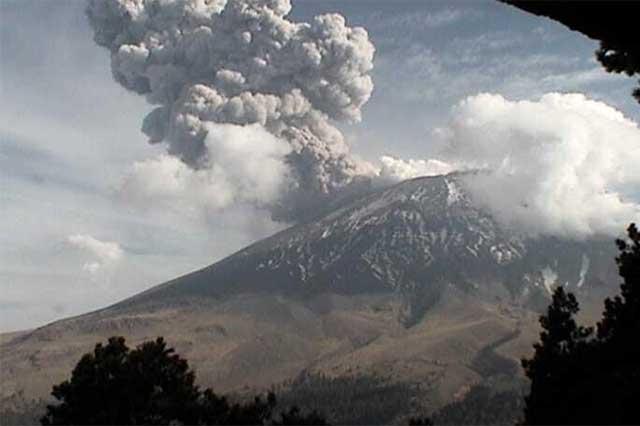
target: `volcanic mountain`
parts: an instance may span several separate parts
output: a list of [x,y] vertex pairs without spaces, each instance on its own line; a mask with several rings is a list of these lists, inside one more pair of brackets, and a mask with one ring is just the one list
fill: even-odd
[[453,174],[409,180],[368,194],[345,203],[315,221],[298,225],[254,244],[213,265],[158,286],[103,310],[64,320],[27,332],[3,336],[0,352],[4,398],[21,391],[32,397],[46,396],[52,384],[64,379],[81,354],[91,349],[95,343],[113,335],[123,335],[133,344],[162,334],[195,368],[200,382],[222,392],[261,389],[305,375],[318,374],[334,377],[377,376],[388,383],[429,384],[418,389],[432,409],[462,396],[473,385],[500,376],[519,375],[518,358],[529,353],[533,339],[537,336],[537,313],[548,304],[553,287],[562,284],[578,294],[588,307],[598,308],[603,296],[615,290],[614,244],[608,240],[571,241],[550,237],[527,237],[500,225],[487,211],[479,207],[463,188],[470,175]]
[[348,296],[362,294],[395,294],[403,298],[405,309],[402,319],[407,325],[420,321],[422,315],[441,297],[446,285],[480,300],[491,301],[497,300],[530,308],[545,307],[553,285],[560,283],[580,293],[598,292],[612,272],[613,246],[610,241],[573,241],[547,237],[527,238],[502,227],[484,210],[476,207],[464,190],[464,179],[470,176],[453,174],[444,177],[418,178],[372,194],[339,208],[314,222],[292,228],[257,243],[211,266],[156,287],[119,304],[118,308],[152,305],[171,305],[190,298],[223,300],[237,294],[280,294],[304,300],[326,293]]

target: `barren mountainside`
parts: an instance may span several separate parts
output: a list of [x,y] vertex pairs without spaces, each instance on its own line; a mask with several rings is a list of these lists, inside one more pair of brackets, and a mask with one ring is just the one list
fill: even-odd
[[520,374],[518,358],[528,353],[537,334],[537,314],[547,305],[553,286],[565,285],[580,296],[588,313],[600,309],[602,297],[617,287],[614,262],[615,246],[612,241],[569,241],[547,237],[529,238],[500,226],[488,212],[477,206],[464,190],[464,174],[409,180],[347,203],[317,220],[291,228],[250,246],[213,265],[158,286],[105,309],[21,333],[1,336],[2,398],[22,392],[28,397],[45,397],[53,384],[64,379],[80,356],[111,335],[124,335],[131,345],[161,335],[194,365],[199,381],[219,391],[245,392],[286,383],[309,374],[333,377],[369,377],[411,394],[416,410],[432,410],[463,397],[475,385],[503,379],[509,381]]
[[427,306],[438,298],[444,285],[450,284],[465,292],[490,301],[496,298],[527,307],[543,307],[554,285],[563,284],[578,292],[600,291],[603,285],[615,272],[613,257],[615,253],[612,241],[565,241],[551,237],[527,238],[500,226],[489,213],[476,206],[464,190],[464,175],[453,175],[414,179],[374,193],[338,209],[317,221],[291,228],[255,244],[215,264],[152,289],[127,301],[123,305],[175,301],[187,297],[204,297],[224,298],[232,294],[260,292],[274,292],[302,298],[330,291],[342,295],[392,292],[402,295],[415,314],[423,313]]

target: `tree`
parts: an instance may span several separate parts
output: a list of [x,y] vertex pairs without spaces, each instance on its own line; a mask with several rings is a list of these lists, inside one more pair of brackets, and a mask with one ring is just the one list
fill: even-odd
[[[621,294],[605,301],[605,309],[602,320],[598,324],[598,338],[608,346],[625,345],[631,341],[637,341],[640,334],[640,233],[635,224],[631,224],[628,229],[628,241],[618,239],[617,243],[620,253],[616,260],[620,275],[623,280],[621,287]],[[632,348],[638,350],[637,346]],[[625,352],[629,355],[633,353]]]
[[414,418],[410,418],[409,421],[409,426],[433,426],[433,424],[432,420],[428,417],[418,417]]
[[231,405],[225,397],[218,396],[210,388],[202,391],[195,385],[195,374],[189,367],[187,361],[176,354],[173,348],[168,348],[162,337],[143,343],[134,350],[129,350],[123,337],[111,337],[106,345],[97,344],[93,352],[84,355],[72,371],[71,378],[53,387],[52,395],[58,400],[59,404],[48,405],[46,415],[41,419],[42,425],[81,424],[89,425],[106,424],[114,425],[137,424],[161,425],[176,424],[213,425],[247,425],[292,424],[325,425],[324,418],[315,412],[305,416],[295,407],[280,414],[279,420],[273,417],[276,401],[275,395],[271,392],[264,401],[260,396],[248,403]]
[[640,233],[633,223],[628,229],[628,241],[618,240],[617,243],[620,253],[616,260],[622,281],[620,295],[605,300],[605,308],[602,319],[597,325],[597,362],[599,374],[596,385],[608,391],[602,395],[602,404],[606,404],[613,413],[605,420],[604,415],[601,421],[611,424],[640,424],[640,408],[637,403],[640,398]]
[[282,413],[280,419],[275,421],[274,425],[284,426],[289,425],[307,426],[316,425],[329,425],[326,421],[318,412],[314,411],[307,415],[303,415],[297,407],[293,407],[288,410]]
[[579,311],[578,302],[573,294],[565,292],[563,287],[558,287],[554,293],[546,315],[541,316],[540,323],[543,329],[540,335],[540,342],[534,345],[534,355],[532,359],[522,359],[522,365],[527,376],[531,381],[530,393],[525,399],[525,424],[566,424],[572,414],[570,407],[561,403],[571,396],[569,385],[575,377],[580,377],[576,374],[579,367],[573,362],[578,351],[586,352],[586,339],[594,330],[578,326],[573,316]]
[[640,409],[637,405],[640,385],[640,234],[633,223],[628,229],[629,241],[617,240],[620,253],[616,259],[623,282],[621,286],[621,295],[605,301],[605,308],[602,319],[597,325],[597,334],[593,336],[593,330],[577,325],[574,319],[579,307],[575,297],[560,287],[555,291],[546,315],[542,316],[540,321],[543,328],[539,342],[534,345],[535,350],[533,358],[521,361],[527,376],[531,381],[530,393],[525,399],[525,424],[640,424]]

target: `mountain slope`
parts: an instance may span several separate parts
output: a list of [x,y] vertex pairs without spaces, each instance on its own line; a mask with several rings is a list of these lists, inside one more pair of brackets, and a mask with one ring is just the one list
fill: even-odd
[[503,228],[485,211],[475,206],[464,190],[461,174],[411,180],[367,196],[329,214],[318,221],[292,228],[257,243],[211,266],[150,290],[127,301],[123,305],[132,304],[173,302],[189,297],[210,297],[223,298],[231,294],[262,292],[276,292],[292,296],[305,297],[327,291],[344,295],[377,292],[395,292],[406,296],[408,306],[420,314],[439,297],[443,285],[450,283],[463,290],[488,300],[498,297],[514,303],[530,305],[545,298],[554,283],[563,283],[575,290],[597,287],[612,273],[613,244],[609,241],[563,241],[556,238],[525,238]]
[[519,372],[517,359],[528,352],[537,333],[537,311],[546,305],[554,285],[565,285],[598,310],[602,295],[615,289],[614,245],[608,241],[566,241],[554,238],[527,238],[500,226],[487,212],[476,206],[464,190],[464,175],[452,175],[411,180],[370,194],[346,204],[314,222],[296,226],[257,243],[213,265],[161,285],[103,310],[61,321],[23,334],[3,337],[0,349],[4,398],[23,390],[27,396],[45,396],[53,383],[61,381],[84,352],[111,335],[125,335],[132,344],[161,335],[193,364],[201,383],[222,391],[245,391],[250,388],[261,389],[308,374],[335,376],[372,376],[380,380],[411,387],[416,402],[431,410],[465,395],[472,385]]

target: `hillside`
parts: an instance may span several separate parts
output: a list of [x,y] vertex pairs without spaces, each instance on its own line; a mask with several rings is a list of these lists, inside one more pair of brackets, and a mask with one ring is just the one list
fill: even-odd
[[587,306],[586,315],[599,309],[601,298],[615,288],[614,245],[608,241],[566,241],[555,238],[527,238],[501,227],[487,212],[477,207],[464,190],[464,175],[452,175],[412,180],[372,193],[345,205],[314,222],[296,226],[257,243],[213,265],[158,286],[108,308],[1,339],[2,398],[21,392],[32,397],[46,396],[52,384],[62,380],[82,354],[110,335],[125,335],[131,344],[161,335],[193,364],[201,383],[220,391],[245,392],[250,389],[265,389],[309,374],[331,377],[365,377],[410,388],[415,409],[433,410],[463,397],[474,385],[519,375],[518,358],[528,353],[537,334],[537,312],[547,305],[553,285],[564,285],[577,293]]

